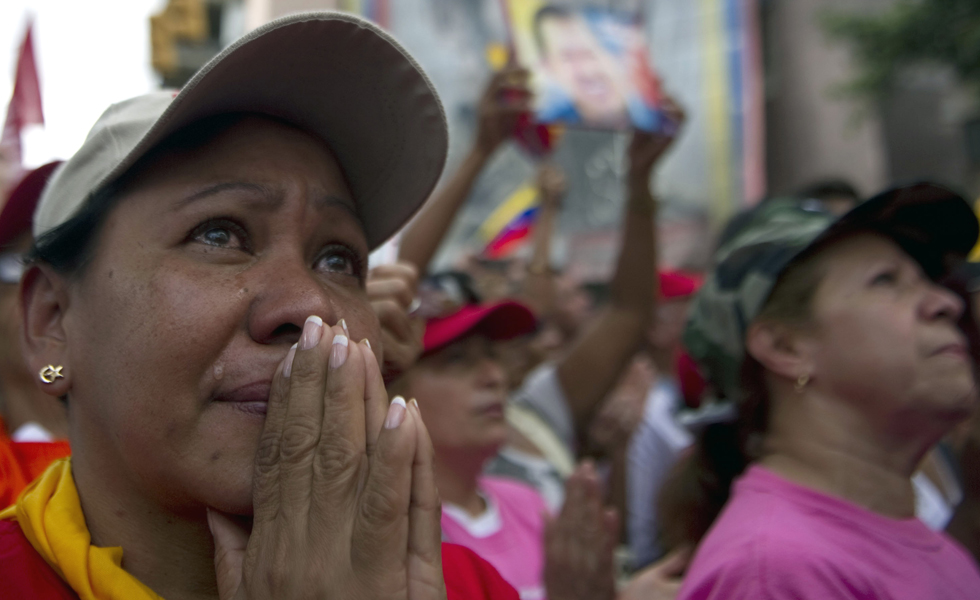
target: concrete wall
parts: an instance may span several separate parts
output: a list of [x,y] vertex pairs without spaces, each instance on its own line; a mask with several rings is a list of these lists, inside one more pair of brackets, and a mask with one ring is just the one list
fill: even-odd
[[895,0],[772,0],[766,3],[765,22],[767,73],[767,167],[771,194],[789,193],[815,180],[827,177],[842,177],[849,180],[863,193],[871,193],[881,188],[888,180],[888,167],[880,120],[876,114],[868,114],[857,120],[858,105],[853,101],[835,96],[834,88],[852,77],[852,65],[846,45],[828,40],[819,25],[819,12],[830,9],[863,10],[881,10]]

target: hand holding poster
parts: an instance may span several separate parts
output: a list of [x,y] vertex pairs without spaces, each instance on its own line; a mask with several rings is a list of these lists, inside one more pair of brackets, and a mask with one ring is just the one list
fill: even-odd
[[672,126],[660,109],[662,95],[659,83],[649,64],[642,24],[638,14],[605,8],[591,7],[580,8],[561,3],[541,0],[503,0],[509,19],[512,40],[518,61],[532,72],[536,119],[543,123],[560,123],[587,128],[608,129],[626,129],[634,127],[650,131],[661,131]]

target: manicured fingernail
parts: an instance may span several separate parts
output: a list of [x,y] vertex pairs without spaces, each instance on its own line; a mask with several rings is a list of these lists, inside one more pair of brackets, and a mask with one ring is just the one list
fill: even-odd
[[297,348],[297,344],[293,344],[289,350],[284,360],[283,371],[283,375],[285,378],[289,378],[293,362]]
[[347,325],[345,319],[340,319],[339,324],[348,338],[350,337],[349,330]]
[[416,399],[412,398],[409,402],[410,405],[413,406],[416,411],[419,415],[420,417],[420,408]]
[[299,345],[300,349],[307,350],[314,348],[319,342],[322,336],[323,322],[320,317],[313,315],[306,320]]
[[404,421],[406,410],[406,404],[404,398],[397,396],[391,401],[384,425],[385,429],[392,429],[396,428]]
[[367,347],[373,351],[373,349],[371,346],[370,341],[366,338],[360,341],[365,344]]
[[348,348],[349,340],[347,336],[339,334],[334,336],[332,344],[332,348],[329,363],[330,369],[337,369],[345,363],[348,355]]

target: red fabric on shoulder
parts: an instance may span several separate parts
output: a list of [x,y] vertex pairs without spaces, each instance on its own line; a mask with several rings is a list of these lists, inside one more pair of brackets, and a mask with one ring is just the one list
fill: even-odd
[[19,494],[29,482],[24,473],[17,454],[13,448],[14,443],[9,439],[4,431],[0,428],[0,509],[13,504]]
[[74,592],[33,548],[16,522],[9,520],[0,520],[0,582],[2,582],[2,598],[29,598],[33,600],[79,600]]
[[519,600],[519,596],[515,588],[503,579],[494,567],[467,548],[458,545],[442,543],[442,552],[443,570],[447,593],[447,600]]
[[13,442],[12,448],[26,476],[29,483],[42,474],[56,460],[70,455],[70,447],[68,442],[63,439],[49,442]]
[[[3,598],[30,598],[36,600],[78,600],[78,596],[73,591],[32,547],[15,521],[0,520],[0,580],[3,584]],[[520,600],[517,591],[501,577],[491,565],[467,548],[451,544],[442,544],[443,568],[448,600]]]
[[70,448],[67,441],[44,442],[13,442],[4,431],[0,429],[0,509],[5,508],[13,503],[24,488],[37,477],[41,475],[54,460],[70,455]]

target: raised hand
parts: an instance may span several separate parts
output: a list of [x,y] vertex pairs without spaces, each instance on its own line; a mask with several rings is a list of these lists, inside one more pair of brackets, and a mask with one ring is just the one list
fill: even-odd
[[686,118],[683,109],[668,95],[664,100],[662,107],[669,125],[662,132],[652,133],[641,131],[635,131],[628,152],[630,168],[630,176],[643,181],[647,181],[653,168],[675,139]]
[[251,530],[233,518],[211,510],[208,516],[215,542],[215,562],[219,594],[221,600],[316,598],[408,600],[440,600],[446,597],[441,564],[440,503],[433,479],[433,448],[414,401],[407,406],[398,398],[389,405],[377,360],[366,342],[353,343],[341,326],[328,327],[312,316],[306,323],[298,348],[291,350],[274,377],[265,424],[256,456],[253,486],[254,515]]
[[424,320],[413,316],[410,312],[417,296],[418,280],[418,269],[410,262],[400,261],[393,264],[381,265],[370,270],[366,285],[367,293],[374,311],[380,321],[383,347],[383,374],[386,381],[390,381],[406,370],[418,359],[423,349],[422,337],[424,332]]
[[615,511],[603,509],[598,476],[592,463],[585,460],[566,481],[566,498],[560,514],[546,522],[545,535],[545,583],[549,600],[612,600],[616,594],[613,556],[617,538],[618,520]]
[[478,129],[476,139],[476,147],[487,156],[511,135],[520,115],[530,111],[532,95],[528,87],[528,71],[510,64],[492,76],[485,89],[478,105]]

